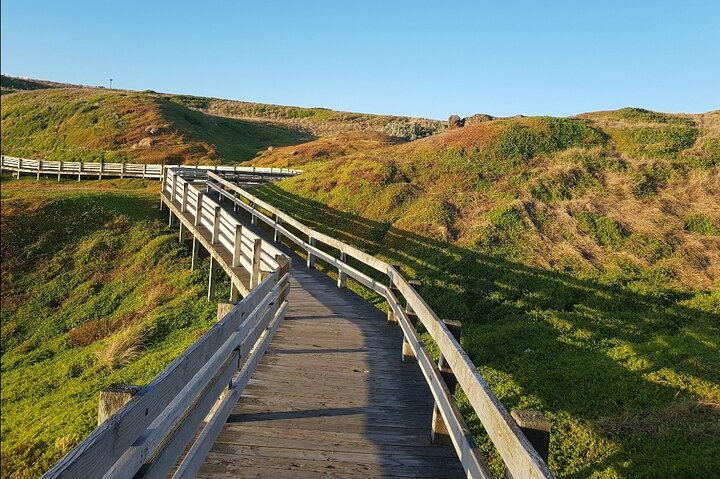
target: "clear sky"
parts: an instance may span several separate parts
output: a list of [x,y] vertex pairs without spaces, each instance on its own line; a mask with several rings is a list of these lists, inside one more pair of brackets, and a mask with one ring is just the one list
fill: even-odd
[[107,86],[112,77],[114,87],[191,94],[290,105],[327,107],[340,110],[446,118],[451,114],[487,113],[497,115],[568,115],[588,111],[634,106],[669,112],[701,112],[720,108],[720,1],[716,0],[490,1],[333,0],[323,1],[254,1],[2,0],[1,73],[66,82]]

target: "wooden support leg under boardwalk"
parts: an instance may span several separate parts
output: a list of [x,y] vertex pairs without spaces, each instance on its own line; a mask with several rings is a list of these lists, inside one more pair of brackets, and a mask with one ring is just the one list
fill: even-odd
[[216,271],[218,267],[215,260],[211,255],[210,260],[210,264],[208,284],[208,293],[207,297],[208,301],[213,301],[215,297],[216,281],[217,272]]
[[200,243],[195,236],[193,236],[192,245],[191,267],[191,271],[195,271],[196,267],[197,269],[199,251]]

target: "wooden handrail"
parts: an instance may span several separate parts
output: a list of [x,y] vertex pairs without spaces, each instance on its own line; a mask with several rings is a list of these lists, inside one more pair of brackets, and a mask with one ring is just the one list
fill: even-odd
[[[208,172],[208,188],[233,201],[243,209],[270,226],[308,253],[323,261],[372,290],[384,296],[402,328],[406,339],[410,345],[430,386],[443,418],[448,426],[452,441],[469,477],[486,477],[487,468],[477,454],[468,452],[475,448],[469,441],[462,418],[458,419],[449,404],[454,404],[454,398],[445,391],[436,387],[439,372],[422,345],[399,302],[388,286],[351,266],[346,261],[349,256],[389,277],[390,283],[400,292],[435,342],[447,365],[453,372],[474,410],[513,477],[520,477],[534,479],[554,477],[547,465],[535,450],[444,323],[395,267],[346,243],[311,228],[284,212],[216,174]],[[317,247],[318,242],[338,250],[343,260]],[[309,239],[305,240],[287,229],[287,224]]]

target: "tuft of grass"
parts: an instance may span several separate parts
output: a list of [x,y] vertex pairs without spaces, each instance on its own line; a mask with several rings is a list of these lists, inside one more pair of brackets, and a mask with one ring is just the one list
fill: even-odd
[[116,333],[108,339],[107,343],[104,348],[95,353],[100,366],[111,370],[115,370],[129,365],[140,358],[142,350],[144,346],[143,334],[142,330],[129,328]]

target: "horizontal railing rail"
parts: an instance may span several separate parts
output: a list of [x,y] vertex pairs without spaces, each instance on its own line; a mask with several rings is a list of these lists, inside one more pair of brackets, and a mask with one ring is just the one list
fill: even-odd
[[177,466],[174,478],[193,478],[219,431],[217,424],[223,424],[232,412],[230,407],[247,384],[286,312],[289,277],[289,262],[284,262],[200,338],[118,411],[101,425],[43,476],[47,479],[93,477],[133,478],[146,477],[166,477]]
[[[285,237],[308,255],[308,266],[312,265],[317,257],[338,271],[338,286],[344,286],[345,277],[349,277],[384,297],[392,314],[403,330],[406,343],[416,358],[433,394],[437,408],[468,477],[492,477],[474,442],[451,393],[441,378],[441,373],[418,336],[416,326],[410,321],[409,312],[418,318],[436,344],[445,363],[451,370],[512,476],[518,478],[554,478],[546,464],[527,439],[506,409],[493,393],[489,386],[446,325],[428,305],[410,283],[394,266],[359,249],[315,230],[215,173],[208,172],[207,189],[231,201],[251,216],[251,225],[261,221],[274,229],[276,240]],[[347,258],[352,258],[388,277],[387,285],[350,265]],[[337,251],[337,257],[319,248],[321,243]],[[403,308],[395,291],[405,299],[407,307]],[[289,230],[291,226],[296,232]]]

